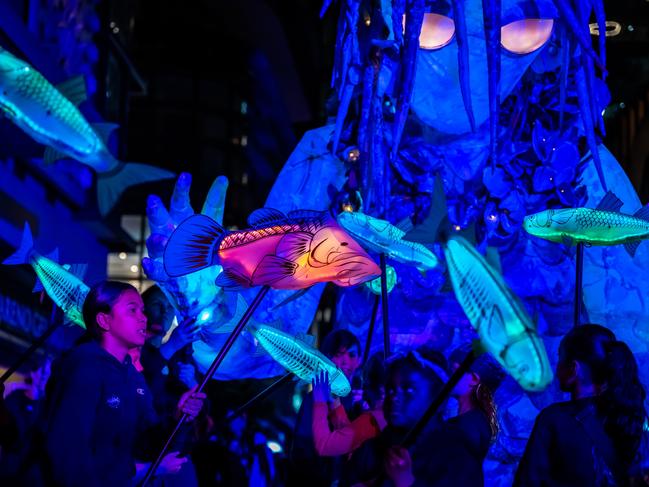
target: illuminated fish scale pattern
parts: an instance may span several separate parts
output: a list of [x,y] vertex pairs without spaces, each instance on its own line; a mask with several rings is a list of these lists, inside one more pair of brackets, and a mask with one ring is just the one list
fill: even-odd
[[[523,388],[530,390],[541,390],[553,379],[546,351],[542,342],[536,334],[536,328],[500,276],[491,269],[480,254],[465,240],[460,237],[451,237],[445,247],[445,254],[450,276],[456,296],[472,325],[478,333],[486,349],[507,369]],[[523,348],[524,357],[514,357],[514,353],[521,353]]]
[[218,250],[224,250],[244,245],[258,240],[265,237],[269,237],[297,232],[302,232],[314,234],[322,227],[322,222],[315,220],[307,221],[291,223],[263,228],[248,230],[240,232],[235,232],[227,234],[222,240]]
[[310,382],[321,370],[328,373],[332,393],[340,397],[347,396],[352,390],[349,382],[342,371],[335,366],[329,359],[317,350],[296,338],[272,327],[261,325],[251,327],[255,337],[263,348],[279,363],[287,370],[293,373],[301,379]]
[[438,264],[436,256],[421,243],[411,242],[403,239],[406,233],[396,226],[385,220],[380,219],[361,213],[342,212],[338,217],[338,223],[368,250],[378,253],[382,253],[392,259],[408,265],[412,265],[423,270],[435,268]]
[[[597,210],[586,208],[577,208],[575,214],[577,227],[584,233],[570,236],[576,240],[587,239],[590,243],[593,240],[609,244],[613,244],[620,243],[649,235],[649,222],[643,219],[621,213]],[[600,232],[604,228],[607,232]],[[599,229],[599,233],[594,231]]]
[[83,304],[90,289],[78,278],[70,272],[54,262],[42,256],[36,254],[29,260],[43,286],[48,295],[72,322],[84,328],[85,328],[82,313]]
[[[96,150],[101,143],[92,128],[74,105],[57,90],[34,69],[27,67],[16,79],[16,88],[17,92],[20,96],[34,101],[47,109],[49,115],[54,118],[65,124],[73,131],[77,133],[86,140],[87,145],[86,152],[90,153]],[[43,132],[42,128],[38,132]]]

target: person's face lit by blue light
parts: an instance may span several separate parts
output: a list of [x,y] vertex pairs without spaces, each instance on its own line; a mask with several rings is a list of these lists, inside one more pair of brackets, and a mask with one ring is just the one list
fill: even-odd
[[432,383],[427,377],[410,367],[402,367],[393,371],[388,377],[386,388],[386,395],[383,408],[387,422],[393,427],[402,428],[411,428],[422,416],[433,399],[431,391]]
[[334,364],[344,373],[348,380],[350,380],[360,365],[360,352],[356,346],[354,346],[349,349],[343,347],[338,350],[331,359]]

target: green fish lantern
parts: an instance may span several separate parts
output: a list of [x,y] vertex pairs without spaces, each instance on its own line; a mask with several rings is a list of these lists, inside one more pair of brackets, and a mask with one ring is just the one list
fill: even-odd
[[127,187],[146,182],[173,177],[172,172],[142,164],[120,162],[112,156],[104,142],[117,125],[112,124],[96,124],[91,126],[75,105],[85,101],[85,87],[82,79],[75,79],[55,87],[31,66],[0,47],[0,110],[19,127],[35,140],[47,146],[44,159],[48,163],[67,156],[89,166],[97,172],[98,207],[103,216],[107,214]]
[[329,359],[316,349],[304,341],[283,332],[276,328],[266,325],[249,326],[257,342],[279,363],[287,370],[291,372],[301,379],[310,382],[319,372],[324,371],[328,373],[331,392],[340,397],[346,397],[351,391],[351,385],[342,371]]
[[30,226],[26,222],[21,243],[17,251],[2,263],[7,265],[30,264],[36,272],[39,282],[36,286],[35,290],[39,289],[41,285],[53,302],[62,310],[69,321],[85,329],[82,312],[83,304],[90,289],[77,275],[52,260],[37,253],[33,248],[33,241]]
[[633,257],[638,247],[643,240],[649,239],[649,207],[640,208],[634,215],[619,213],[623,204],[610,190],[595,209],[585,208],[550,209],[525,217],[523,225],[526,231],[530,234],[547,240],[569,244],[578,243],[600,246],[623,244],[628,253]]
[[343,211],[337,217],[338,224],[350,234],[367,250],[381,254],[385,254],[388,258],[414,267],[423,272],[437,267],[438,261],[434,253],[420,243],[404,240],[406,233],[403,229],[384,220],[369,216],[363,213]]
[[[387,292],[390,293],[393,289],[396,284],[397,278],[397,274],[395,269],[391,265],[386,265],[386,272]],[[380,296],[382,294],[381,285],[381,276],[370,281],[363,283],[373,294]]]
[[467,240],[460,236],[453,235],[444,243],[444,251],[451,281],[455,294],[466,315],[480,337],[482,344],[524,389],[530,391],[541,391],[549,385],[553,377],[548,358],[542,339],[538,336],[536,327],[525,311],[522,304],[505,283],[501,275],[495,271]]
[[[276,326],[254,322],[249,324],[245,327],[254,337],[257,343],[277,362],[288,371],[305,381],[309,382],[321,371],[327,372],[332,393],[340,397],[347,396],[351,391],[351,385],[342,371],[328,358],[306,341],[314,337],[307,335],[302,338],[293,336],[281,330]],[[232,331],[245,312],[248,306],[242,296],[237,295],[237,310],[229,322],[215,327],[207,334],[224,334]]]

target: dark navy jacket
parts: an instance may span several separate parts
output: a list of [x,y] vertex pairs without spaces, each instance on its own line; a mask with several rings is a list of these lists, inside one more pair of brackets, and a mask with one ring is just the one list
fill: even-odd
[[516,474],[514,485],[518,487],[537,487],[594,486],[598,484],[596,465],[596,458],[606,464],[619,486],[626,485],[626,473],[617,455],[613,443],[604,430],[604,419],[598,416],[595,409],[595,398],[585,398],[577,400],[553,404],[541,411],[537,418]]
[[[415,478],[414,487],[484,487],[483,462],[490,446],[491,432],[487,418],[481,411],[476,409],[443,422],[434,417],[409,449],[412,461],[412,471]],[[368,441],[356,450],[347,464],[340,483],[340,487],[348,487],[360,482],[380,479],[381,487],[390,487],[394,484],[388,479],[384,471],[384,459],[389,446],[400,443],[401,435],[388,426],[379,437]]]
[[130,485],[135,472],[134,458],[136,441],[159,422],[152,406],[152,399],[143,377],[132,365],[129,356],[123,364],[93,341],[77,347],[55,363],[47,392],[44,421],[45,476],[52,485],[93,487],[106,486],[117,487]]

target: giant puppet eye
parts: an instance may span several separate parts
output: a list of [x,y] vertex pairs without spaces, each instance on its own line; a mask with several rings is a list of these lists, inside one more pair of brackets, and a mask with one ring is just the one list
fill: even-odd
[[[419,38],[419,47],[423,49],[432,50],[441,48],[449,44],[453,37],[455,32],[455,25],[453,19],[443,15],[435,13],[425,13]],[[404,14],[403,21],[404,30],[405,32],[406,17]]]
[[553,19],[522,19],[510,23],[501,27],[501,44],[506,50],[516,54],[528,54],[542,47],[548,40],[552,32],[554,22]]

